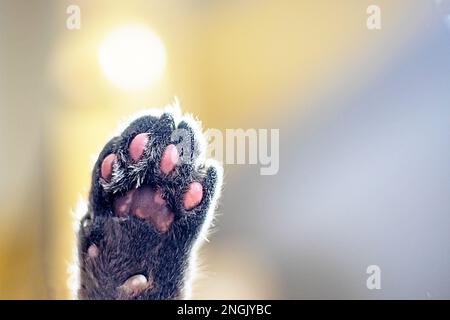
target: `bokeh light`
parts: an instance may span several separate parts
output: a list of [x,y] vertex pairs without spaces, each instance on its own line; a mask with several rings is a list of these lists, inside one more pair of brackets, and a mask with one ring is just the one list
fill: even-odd
[[148,88],[160,78],[164,70],[166,62],[166,54],[164,46],[158,37],[153,31],[146,27],[137,25],[132,25],[119,28],[111,32],[101,44],[98,54],[99,62],[104,73],[109,80],[116,86],[125,90],[143,90]]

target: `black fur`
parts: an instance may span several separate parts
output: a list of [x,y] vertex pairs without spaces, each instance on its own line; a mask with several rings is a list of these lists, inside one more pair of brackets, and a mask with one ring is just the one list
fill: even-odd
[[[141,117],[130,124],[121,135],[108,142],[100,154],[93,170],[88,212],[81,221],[79,235],[80,284],[78,294],[79,299],[174,299],[179,298],[186,280],[186,272],[190,263],[191,251],[203,225],[214,195],[220,187],[217,168],[212,166],[207,168],[203,165],[196,166],[194,161],[200,152],[195,133],[184,120],[176,128],[172,115],[165,113],[159,118],[148,116]],[[158,232],[151,223],[133,216],[121,218],[115,216],[112,206],[113,200],[118,196],[139,185],[148,185],[160,187],[169,207],[175,214],[175,219],[169,230],[164,233]],[[166,177],[160,172],[159,165],[163,150],[170,143],[177,144],[181,141],[172,141],[173,131],[183,129],[192,143],[190,150],[179,150],[191,153],[183,158],[188,160],[181,163]],[[189,211],[184,208],[181,199],[192,181],[199,181],[203,186],[203,200],[197,207]],[[151,287],[133,296],[126,294],[118,288],[128,279],[137,274],[142,274],[152,281]],[[128,148],[131,141],[138,133],[150,133],[149,147],[145,149],[142,159],[136,163],[131,162]],[[117,157],[113,177],[109,183],[101,179],[100,168],[103,160],[109,153],[115,153]],[[94,259],[88,255],[88,248],[93,245],[98,249],[98,255]]]

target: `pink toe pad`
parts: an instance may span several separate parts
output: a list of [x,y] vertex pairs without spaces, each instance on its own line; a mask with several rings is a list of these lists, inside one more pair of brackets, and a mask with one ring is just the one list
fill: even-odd
[[130,144],[129,148],[129,152],[131,157],[134,161],[139,161],[142,156],[144,152],[146,145],[148,144],[149,138],[147,133],[142,133],[135,136]]
[[109,154],[103,161],[101,167],[101,175],[104,180],[109,181],[110,181],[112,174],[113,164],[116,159],[116,155],[114,154]]
[[203,189],[202,185],[198,182],[194,182],[189,185],[189,189],[188,190],[185,194],[183,199],[183,203],[184,207],[188,210],[192,209],[198,205],[201,201],[203,197]]
[[175,167],[177,164],[179,160],[179,155],[177,149],[175,145],[172,144],[167,146],[163,153],[161,160],[160,167],[161,171],[165,174],[169,174]]

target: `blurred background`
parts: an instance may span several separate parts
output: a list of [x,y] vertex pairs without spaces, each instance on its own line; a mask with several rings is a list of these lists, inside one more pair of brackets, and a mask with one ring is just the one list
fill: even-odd
[[[89,190],[92,161],[117,127],[119,122],[142,108],[164,106],[178,97],[184,110],[202,118],[204,128],[275,128],[280,130],[280,169],[277,175],[262,176],[256,165],[225,165],[225,184],[215,231],[202,250],[202,271],[194,287],[194,298],[364,299],[395,298],[431,299],[450,298],[450,130],[450,1],[371,0],[235,1],[166,0],[88,1],[49,1],[0,0],[0,299],[70,299],[67,282],[74,241],[71,212]],[[366,267],[377,264],[381,270],[381,290],[366,289]],[[381,8],[381,30],[367,30],[367,6],[374,4]],[[72,5],[80,9],[80,28],[70,29],[74,12]]]

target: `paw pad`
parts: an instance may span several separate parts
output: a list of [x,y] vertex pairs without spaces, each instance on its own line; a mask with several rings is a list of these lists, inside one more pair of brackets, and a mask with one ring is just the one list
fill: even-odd
[[129,297],[133,297],[139,294],[143,291],[152,287],[152,283],[151,279],[147,279],[144,275],[140,274],[131,277],[127,279],[123,285],[118,288],[121,293]]
[[94,244],[93,244],[91,245],[90,245],[87,252],[89,257],[91,258],[95,258],[98,257],[99,253],[99,251],[98,247]]
[[203,197],[203,189],[202,185],[198,182],[194,182],[189,185],[189,187],[188,191],[184,194],[183,203],[185,209],[190,210],[194,208],[199,205]]
[[175,145],[171,144],[170,145],[166,147],[162,156],[160,165],[160,169],[163,173],[167,175],[168,174],[174,169],[177,164],[179,160],[179,156],[178,151]]
[[112,173],[113,168],[113,164],[116,159],[116,155],[114,154],[109,154],[103,161],[101,167],[101,174],[102,178],[106,181],[110,181]]
[[129,152],[132,159],[132,160],[136,162],[140,160],[148,143],[149,139],[149,137],[147,133],[141,133],[134,137],[134,138],[130,144],[129,148]]
[[168,207],[159,190],[155,190],[153,187],[147,186],[144,186],[128,191],[125,195],[117,197],[114,201],[114,205],[113,206],[116,216],[123,217],[131,215],[141,218],[152,223],[159,232],[167,232],[174,220],[174,214]]

